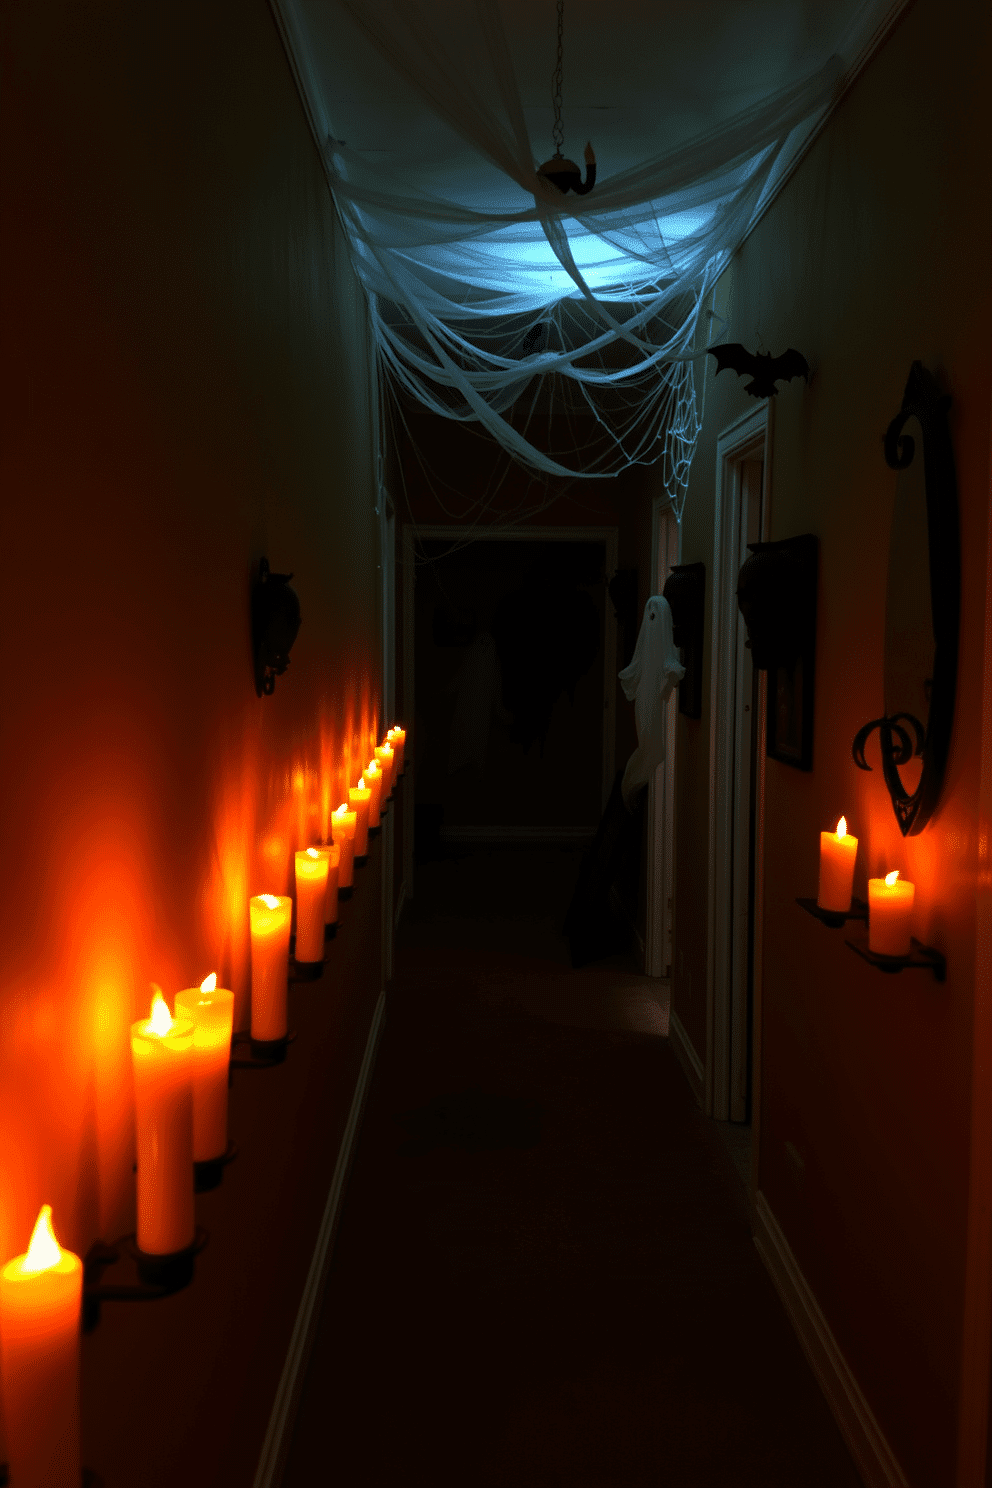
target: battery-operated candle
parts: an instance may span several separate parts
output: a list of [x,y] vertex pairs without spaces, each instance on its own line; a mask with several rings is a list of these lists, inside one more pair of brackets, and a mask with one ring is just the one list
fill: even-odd
[[341,853],[339,846],[333,844],[318,846],[317,851],[327,861],[327,883],[323,919],[325,926],[336,925],[338,918],[339,873]]
[[854,870],[858,843],[858,838],[848,833],[846,819],[841,815],[835,832],[820,832],[820,861],[817,903],[820,908],[845,914],[851,909]]
[[190,1019],[193,1024],[193,1154],[194,1162],[206,1162],[223,1156],[227,1148],[228,1086],[234,1006],[233,991],[217,988],[217,974],[210,974],[198,988],[185,989],[176,995],[176,1014]]
[[901,957],[910,955],[911,929],[915,895],[915,884],[899,879],[898,869],[881,878],[869,879],[869,950],[877,954]]
[[391,794],[394,782],[394,772],[395,756],[391,745],[387,742],[375,748],[374,755],[383,773],[382,796],[381,800],[383,806]]
[[295,853],[297,922],[295,949],[296,963],[312,964],[322,962],[324,951],[324,913],[327,891],[328,859],[316,846]]
[[357,812],[348,808],[347,804],[343,803],[332,813],[331,820],[332,841],[339,847],[340,853],[338,880],[338,890],[350,891],[353,885],[355,845],[357,822]]
[[137,1247],[148,1255],[168,1255],[188,1248],[194,1242],[193,1161],[193,1051],[194,1025],[187,1016],[172,1017],[160,989],[154,988],[150,1018],[131,1024],[131,1040],[134,1079],[137,1162]]
[[41,1207],[27,1252],[6,1263],[0,1274],[0,1374],[10,1481],[14,1488],[80,1488],[79,1359],[83,1266],[80,1257],[60,1247],[52,1230],[50,1205]]
[[251,1037],[253,1041],[268,1043],[284,1040],[288,1033],[287,1010],[289,942],[291,926],[292,902],[291,897],[263,894],[249,899],[252,967],[251,1007]]
[[368,831],[370,815],[369,807],[372,794],[361,778],[357,786],[349,789],[349,804],[356,815],[356,827],[354,847],[354,858],[364,858],[368,851]]
[[382,789],[383,777],[381,768],[376,761],[372,759],[363,772],[363,781],[371,793],[369,808],[369,828],[377,827],[386,803],[382,799]]
[[403,774],[404,766],[406,730],[394,725],[387,733],[387,739],[393,748],[396,759],[395,766],[395,772],[396,776]]

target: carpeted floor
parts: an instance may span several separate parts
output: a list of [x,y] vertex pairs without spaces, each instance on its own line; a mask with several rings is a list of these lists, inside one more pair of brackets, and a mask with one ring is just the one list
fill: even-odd
[[856,1488],[860,1481],[753,1246],[741,1182],[725,1146],[696,1106],[666,1041],[668,1005],[662,991],[623,959],[573,972],[558,932],[579,861],[573,851],[493,849],[426,865],[418,872],[417,899],[400,932],[385,1029],[349,1185],[285,1481],[288,1488],[328,1484],[375,1488],[611,1488],[670,1485],[674,1488]]

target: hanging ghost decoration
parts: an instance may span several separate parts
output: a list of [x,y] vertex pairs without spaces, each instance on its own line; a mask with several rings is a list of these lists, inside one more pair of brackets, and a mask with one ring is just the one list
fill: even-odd
[[650,780],[655,768],[665,758],[665,703],[674,686],[682,679],[685,673],[673,640],[672,610],[663,595],[648,598],[631,663],[618,674],[626,698],[634,704],[638,746],[627,762],[621,787],[625,803]]

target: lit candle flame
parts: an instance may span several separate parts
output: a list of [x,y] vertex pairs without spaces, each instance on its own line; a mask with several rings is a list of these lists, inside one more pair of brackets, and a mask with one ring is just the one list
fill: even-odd
[[215,991],[217,986],[217,973],[210,973],[203,981],[200,986],[200,990],[206,993]]
[[311,847],[306,850],[307,851],[307,855],[313,859],[319,858],[319,853],[318,849],[314,847]]
[[364,779],[361,775],[357,784],[356,789],[360,790],[365,788]]
[[847,827],[846,818],[842,815],[838,822],[836,830],[836,835],[838,839],[842,839],[846,837],[847,833]]
[[149,1024],[149,1031],[157,1036],[163,1036],[171,1030],[174,1023],[161,990],[157,985],[153,984],[153,994]]
[[22,1266],[24,1272],[37,1273],[54,1267],[61,1261],[63,1253],[54,1235],[51,1225],[51,1205],[45,1204],[40,1210]]
[[899,877],[899,870],[894,870],[886,875],[885,876],[885,884],[888,886],[894,885]]
[[347,809],[347,803],[342,803],[333,814],[336,817],[342,818],[346,815]]
[[263,902],[271,911],[279,907],[279,901],[278,897],[270,894],[262,894],[260,897]]

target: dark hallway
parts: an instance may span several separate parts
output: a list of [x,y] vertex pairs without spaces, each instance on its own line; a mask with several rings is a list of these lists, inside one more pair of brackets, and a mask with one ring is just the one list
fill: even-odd
[[744,1188],[711,1122],[700,1112],[667,1045],[665,990],[622,957],[574,972],[559,931],[577,873],[579,852],[557,848],[479,848],[423,867],[398,940],[386,1022],[349,1184],[285,1480],[289,1488],[334,1481],[358,1485],[647,1485],[853,1486],[861,1482],[752,1242]]

